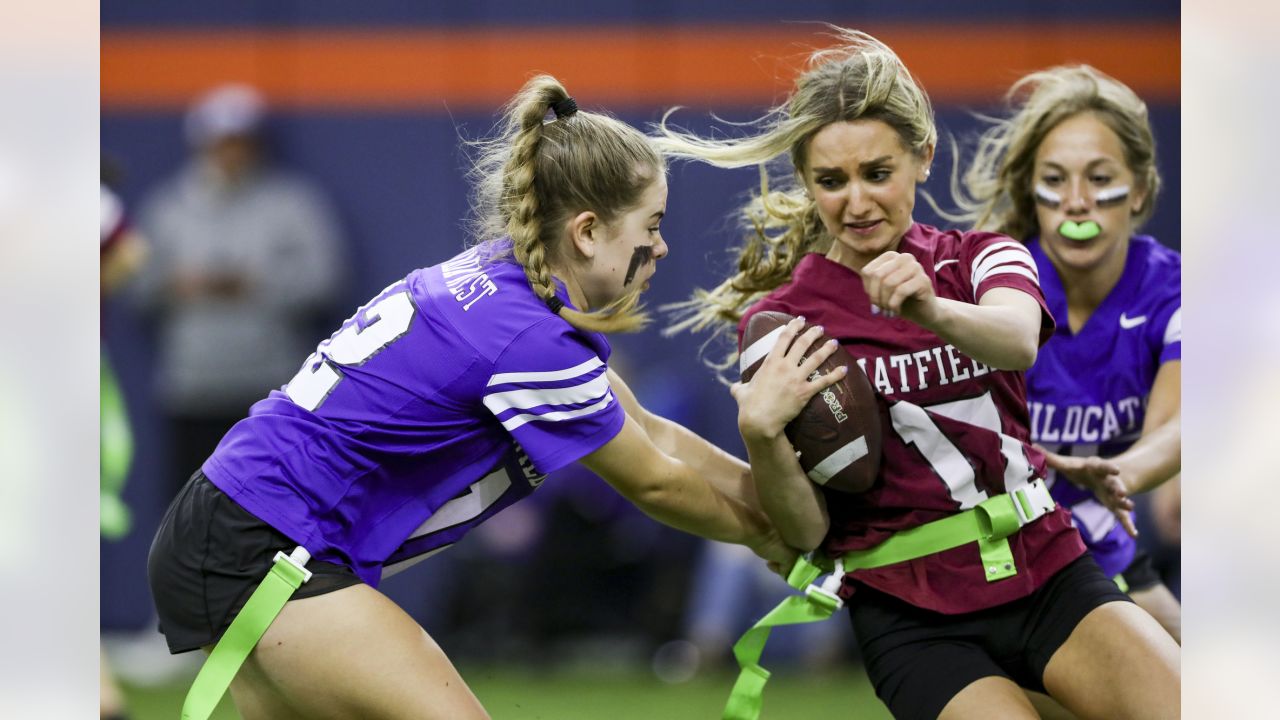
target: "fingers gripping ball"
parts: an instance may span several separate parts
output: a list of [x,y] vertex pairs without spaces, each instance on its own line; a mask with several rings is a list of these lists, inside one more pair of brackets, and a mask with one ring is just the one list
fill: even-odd
[[[815,372],[825,375],[841,366],[848,366],[850,370],[843,379],[813,397],[786,427],[786,435],[798,453],[801,467],[815,483],[839,491],[853,493],[866,491],[873,484],[880,464],[881,430],[879,414],[874,393],[867,378],[848,353],[841,346]],[[785,313],[765,311],[752,315],[743,334],[740,351],[741,380],[748,383],[793,317]]]

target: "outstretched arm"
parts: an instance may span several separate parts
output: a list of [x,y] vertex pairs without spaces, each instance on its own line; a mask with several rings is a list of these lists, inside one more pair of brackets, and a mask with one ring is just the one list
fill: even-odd
[[1074,483],[1093,491],[1098,500],[1115,512],[1130,535],[1137,535],[1128,512],[1133,507],[1129,495],[1148,491],[1179,475],[1181,442],[1180,419],[1180,361],[1172,360],[1163,364],[1157,374],[1149,400],[1141,438],[1125,452],[1105,460],[1096,456],[1077,457],[1046,453],[1048,465]]
[[622,431],[601,448],[583,458],[581,463],[601,477],[625,497],[652,518],[678,529],[715,540],[745,545],[769,562],[787,566],[793,561],[797,553],[786,545],[763,512],[747,503],[724,492],[697,466],[722,466],[740,474],[740,468],[714,459],[710,454],[694,453],[692,463],[666,453],[657,446],[638,421],[628,414]]
[[685,463],[725,494],[755,509],[761,509],[749,465],[681,425],[651,412],[644,408],[621,377],[610,368],[608,375],[611,388],[627,414],[638,422],[641,428],[660,451]]
[[882,311],[903,317],[933,332],[965,354],[989,366],[1004,370],[1025,370],[1034,363],[1038,351],[1042,312],[1037,300],[1023,291],[1007,287],[995,287],[983,294],[977,305],[938,297],[928,276],[916,258],[909,254],[890,251],[884,253],[865,265],[860,272],[867,295]]
[[1135,444],[1111,460],[1119,467],[1122,480],[1128,492],[1132,494],[1149,491],[1178,475],[1181,469],[1180,393],[1181,383],[1180,360],[1171,360],[1164,363],[1157,373],[1148,401],[1142,436]]

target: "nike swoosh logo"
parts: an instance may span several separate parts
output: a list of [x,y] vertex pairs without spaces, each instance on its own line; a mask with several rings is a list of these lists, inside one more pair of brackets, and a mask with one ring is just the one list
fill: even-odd
[[1119,319],[1119,323],[1122,329],[1131,329],[1140,325],[1146,322],[1148,316],[1139,316],[1131,318],[1122,313]]
[[935,273],[944,266],[951,263],[957,263],[959,259],[949,259],[938,262],[934,267]]

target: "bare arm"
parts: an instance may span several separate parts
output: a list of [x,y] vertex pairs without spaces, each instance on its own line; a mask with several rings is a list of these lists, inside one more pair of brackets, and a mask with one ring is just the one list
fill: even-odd
[[1137,534],[1128,513],[1133,507],[1130,495],[1148,491],[1179,475],[1181,466],[1180,395],[1180,361],[1170,361],[1163,364],[1158,372],[1150,395],[1141,438],[1125,452],[1111,458],[1103,459],[1096,456],[1066,456],[1046,452],[1048,465],[1074,483],[1091,490],[1099,500],[1116,514],[1131,536]]
[[652,518],[678,529],[715,540],[745,545],[770,562],[789,564],[797,554],[785,545],[764,514],[727,495],[705,479],[693,466],[660,450],[636,420],[628,415],[622,431],[603,447],[583,458],[582,463],[605,480],[625,497]]
[[826,535],[829,525],[825,499],[820,490],[805,474],[784,431],[787,423],[796,416],[812,396],[844,377],[848,368],[811,381],[808,377],[834,352],[835,344],[816,349],[802,362],[801,357],[822,334],[821,327],[812,328],[792,344],[803,323],[797,318],[789,324],[750,382],[734,384],[732,392],[739,405],[738,425],[747,449],[761,505],[788,544],[803,551],[815,549]]
[[620,376],[610,369],[608,373],[611,388],[627,414],[636,420],[655,446],[664,453],[685,463],[725,494],[755,509],[760,508],[749,465],[679,424],[655,414],[644,408]]
[[1042,318],[1040,305],[1031,295],[1013,288],[996,287],[983,294],[977,305],[938,297],[927,274],[913,255],[887,251],[871,261],[860,271],[867,294],[875,305],[888,313],[901,316],[933,332],[968,356],[994,368],[1006,370],[1025,370],[1034,363],[1038,350]]
[[1157,373],[1149,399],[1141,438],[1127,450],[1111,459],[1120,469],[1121,478],[1129,494],[1149,491],[1181,473],[1180,395],[1181,383],[1180,360],[1172,360],[1163,364]]

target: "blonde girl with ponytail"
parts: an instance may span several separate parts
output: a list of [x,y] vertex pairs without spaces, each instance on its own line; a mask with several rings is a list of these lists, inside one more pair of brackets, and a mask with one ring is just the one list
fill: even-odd
[[[243,718],[416,718],[472,720],[489,716],[427,631],[376,589],[382,577],[450,546],[478,524],[532,493],[554,471],[579,461],[652,517],[690,533],[747,546],[778,567],[795,557],[758,506],[749,467],[686,429],[646,411],[608,364],[610,349],[605,333],[632,330],[644,324],[637,300],[668,248],[659,230],[667,193],[663,161],[644,134],[606,115],[581,110],[558,80],[541,75],[530,80],[507,107],[498,137],[477,143],[474,239],[471,248],[437,265],[413,271],[375,296],[307,358],[292,381],[253,406],[173,501],[153,544],[148,566],[151,586],[170,651],[211,650],[226,638],[254,649],[241,665],[226,666],[227,653],[215,654],[193,688],[184,717],[205,717],[223,690],[213,679],[234,676],[230,691]],[[284,563],[298,565],[310,576],[271,608],[264,634],[251,635],[236,616],[263,616],[255,587]]]
[[[846,605],[873,684],[896,718],[1036,718],[1022,686],[1047,692],[1079,717],[1169,718],[1178,716],[1180,649],[1150,616],[1134,605],[1088,556],[1069,515],[1048,495],[1044,454],[1029,442],[1025,375],[1054,328],[1032,256],[1020,242],[994,232],[945,231],[913,221],[917,187],[928,180],[937,136],[932,107],[921,85],[890,47],[863,32],[834,28],[835,46],[814,52],[788,99],[759,119],[745,137],[707,138],[674,129],[665,117],[658,142],[665,153],[722,167],[760,166],[760,188],[741,212],[746,238],[731,276],[683,304],[672,328],[741,333],[754,313],[772,311],[803,317],[845,347],[874,388],[882,433],[881,466],[872,488],[857,494],[828,489],[807,478],[783,429],[809,399],[790,392],[809,370],[783,358],[787,343],[780,339],[750,382],[731,387],[761,504],[787,543],[827,561],[840,560],[836,574],[807,598],[837,596]],[[829,614],[830,601],[803,618],[788,606],[765,618],[734,651],[745,667],[725,717],[743,720],[759,709],[758,631]],[[1018,515],[1007,530],[983,532],[979,512]],[[1008,555],[994,556],[992,543],[1007,543]]]

